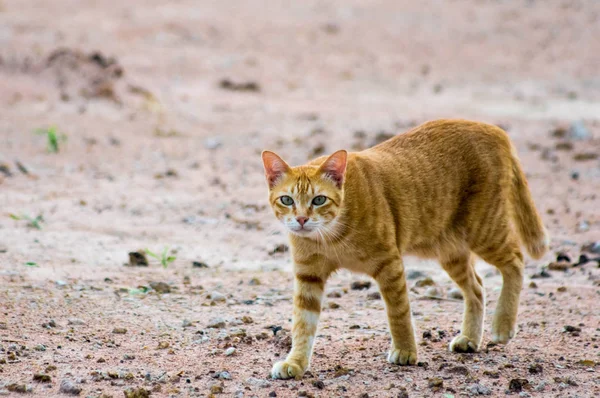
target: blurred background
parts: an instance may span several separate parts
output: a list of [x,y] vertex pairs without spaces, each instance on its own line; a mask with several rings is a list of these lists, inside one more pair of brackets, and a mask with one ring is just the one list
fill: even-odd
[[[147,284],[159,280],[181,291],[202,283],[197,304],[210,303],[213,290],[231,299],[231,294],[285,297],[281,318],[287,318],[291,285],[286,239],[268,207],[260,153],[264,149],[274,150],[294,165],[341,148],[360,150],[433,118],[469,118],[496,124],[507,130],[520,153],[536,202],[553,237],[553,252],[541,262],[527,262],[531,274],[562,251],[577,259],[583,245],[600,240],[600,164],[600,3],[592,0],[313,1],[290,2],[248,1],[177,1],[0,0],[0,264],[6,286],[3,294],[12,301],[23,284],[50,290],[114,282],[126,290],[156,291]],[[98,308],[112,308],[112,285],[94,294]],[[122,267],[137,262],[135,252],[149,250],[150,268]],[[254,293],[253,275],[261,275],[263,293]],[[128,311],[107,316],[107,323],[125,319]],[[15,321],[37,316],[29,307]],[[144,309],[151,323],[156,309]],[[426,263],[426,269],[438,273],[437,265]],[[194,315],[192,305],[178,312]],[[488,267],[493,284],[501,281]]]

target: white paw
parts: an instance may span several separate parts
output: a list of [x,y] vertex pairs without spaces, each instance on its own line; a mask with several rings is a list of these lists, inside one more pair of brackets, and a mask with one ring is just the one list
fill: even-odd
[[511,338],[512,339],[516,334],[516,330],[512,329],[502,330],[496,330],[496,327],[492,332],[492,342],[502,344],[507,344]]
[[472,353],[477,352],[479,348],[478,343],[472,340],[468,337],[463,335],[457,335],[452,341],[449,346],[450,351],[454,352],[467,353]]
[[406,365],[412,365],[416,364],[417,360],[417,355],[416,351],[396,349],[391,349],[388,354],[387,361],[393,364]]
[[275,363],[271,371],[272,378],[276,379],[280,379],[301,378],[305,371],[297,364],[291,363],[284,361],[279,362]]

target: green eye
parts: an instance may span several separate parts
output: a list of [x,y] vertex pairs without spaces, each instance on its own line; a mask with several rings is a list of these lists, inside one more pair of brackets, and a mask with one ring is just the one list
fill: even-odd
[[316,196],[312,201],[312,204],[316,206],[318,206],[322,205],[326,202],[327,198],[325,196],[321,195],[318,195],[320,196]]
[[280,199],[281,203],[287,206],[291,206],[294,202],[292,198],[289,196],[281,196]]

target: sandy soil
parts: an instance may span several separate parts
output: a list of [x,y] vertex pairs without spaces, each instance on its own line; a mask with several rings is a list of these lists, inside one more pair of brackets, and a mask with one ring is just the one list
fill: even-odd
[[[594,1],[367,1],[299,2],[287,7],[275,2],[174,1],[0,0],[0,395],[62,396],[66,393],[95,397],[144,396],[143,389],[155,396],[404,397],[503,395],[551,397],[592,397],[600,395],[600,272],[598,261],[576,265],[583,246],[600,240],[600,77],[600,5]],[[552,252],[541,261],[528,261],[517,337],[506,347],[490,346],[488,333],[481,354],[453,355],[446,346],[459,329],[463,304],[446,296],[453,284],[434,262],[408,259],[407,267],[416,279],[431,276],[446,300],[426,299],[424,287],[411,292],[420,349],[419,367],[393,367],[383,359],[389,341],[382,301],[376,298],[376,286],[360,291],[350,289],[351,282],[367,278],[343,272],[331,279],[310,373],[299,381],[275,381],[268,376],[271,365],[289,349],[292,282],[288,254],[275,250],[287,240],[268,208],[259,151],[269,148],[298,164],[315,155],[342,148],[359,149],[423,121],[443,117],[466,117],[498,124],[507,129],[519,150],[534,196],[552,236]],[[166,268],[150,257],[150,267],[126,267],[129,252],[147,248],[157,253],[166,248],[177,259]],[[489,327],[502,279],[491,266],[479,264],[487,289]],[[59,132],[59,153],[48,152],[47,137],[35,131],[52,126]],[[564,270],[545,269],[561,251],[571,257]],[[42,217],[37,230],[26,218]],[[205,263],[209,268],[192,267],[193,261]]]

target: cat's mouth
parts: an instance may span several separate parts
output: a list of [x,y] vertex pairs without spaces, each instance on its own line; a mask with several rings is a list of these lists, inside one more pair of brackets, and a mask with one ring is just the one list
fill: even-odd
[[302,236],[306,236],[314,232],[315,228],[314,227],[306,226],[300,227],[302,226],[297,226],[299,227],[293,227],[289,228],[290,232],[297,235]]

